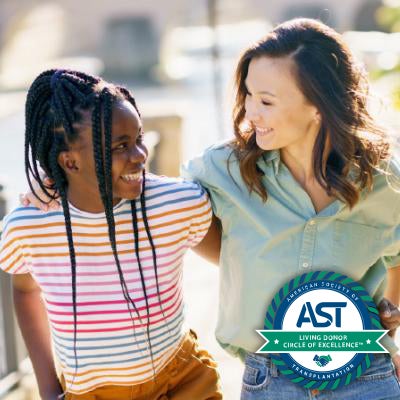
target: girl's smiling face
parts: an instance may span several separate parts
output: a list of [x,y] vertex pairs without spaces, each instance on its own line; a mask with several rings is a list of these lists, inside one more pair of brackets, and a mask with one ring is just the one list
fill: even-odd
[[[132,104],[125,100],[114,103],[112,113],[112,142],[111,146],[112,158],[112,167],[110,172],[104,171],[112,175],[113,202],[114,206],[122,199],[134,200],[141,195],[143,180],[143,173],[147,156],[147,150],[143,142],[142,125],[138,114]],[[68,183],[68,197],[72,204],[82,210],[90,212],[100,212],[104,210],[103,204],[100,195],[93,154],[91,112],[83,112],[83,122],[79,124],[79,137],[75,142],[69,145],[69,150],[59,154],[59,162],[67,175]],[[104,134],[103,136],[103,149],[104,147]]]

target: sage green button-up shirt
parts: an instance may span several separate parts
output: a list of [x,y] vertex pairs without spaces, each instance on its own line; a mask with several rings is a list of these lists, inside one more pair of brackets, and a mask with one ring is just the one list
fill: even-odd
[[[246,351],[254,352],[264,343],[255,329],[262,329],[266,310],[276,292],[293,277],[312,270],[331,270],[344,274],[361,283],[377,303],[381,300],[385,284],[386,267],[400,265],[400,193],[394,189],[400,178],[400,168],[395,159],[390,162],[391,177],[381,173],[376,173],[372,192],[362,194],[362,200],[351,210],[338,199],[317,214],[309,196],[293,177],[287,167],[280,160],[279,151],[268,151],[256,162],[264,174],[263,181],[269,197],[265,204],[256,193],[249,193],[241,177],[238,163],[226,143],[210,147],[201,156],[190,161],[183,167],[182,175],[186,178],[197,180],[209,191],[215,215],[221,220],[223,233],[220,263],[220,291],[219,314],[216,337],[220,344],[231,353],[241,356]],[[394,343],[388,336],[384,344],[392,354],[397,350]],[[227,167],[227,159],[231,168],[229,173]]]

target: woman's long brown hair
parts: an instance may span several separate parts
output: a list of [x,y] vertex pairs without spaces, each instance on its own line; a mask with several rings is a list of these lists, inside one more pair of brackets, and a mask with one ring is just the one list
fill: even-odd
[[[240,173],[249,191],[254,191],[266,202],[267,190],[262,182],[262,174],[257,168],[256,161],[265,151],[257,147],[254,130],[244,127],[245,117],[246,79],[250,62],[253,58],[266,57],[291,57],[295,64],[296,78],[300,89],[307,100],[319,110],[321,117],[321,127],[316,139],[313,151],[313,165],[316,178],[329,194],[337,197],[352,207],[356,204],[363,189],[371,190],[374,171],[389,154],[389,143],[385,131],[376,124],[367,109],[368,83],[365,72],[355,61],[340,34],[322,23],[311,19],[294,19],[278,26],[264,38],[242,54],[237,67],[235,78],[236,94],[233,115],[235,138],[232,142],[233,152],[239,162]],[[324,158],[327,140],[330,144],[329,155]]]

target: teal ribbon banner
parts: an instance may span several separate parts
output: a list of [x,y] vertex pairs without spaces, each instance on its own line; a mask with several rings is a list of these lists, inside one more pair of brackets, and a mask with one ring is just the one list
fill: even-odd
[[259,353],[289,353],[301,351],[334,351],[364,353],[387,353],[387,350],[378,341],[389,331],[383,330],[374,330],[352,331],[342,332],[344,331],[325,331],[321,332],[317,331],[293,331],[271,330],[256,330],[267,342],[256,352]]

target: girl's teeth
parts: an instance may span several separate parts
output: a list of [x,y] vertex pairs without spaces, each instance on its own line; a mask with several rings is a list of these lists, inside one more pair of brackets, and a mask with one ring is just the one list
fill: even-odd
[[135,174],[125,175],[121,176],[123,180],[128,181],[139,180],[141,177],[141,173],[137,173]]

